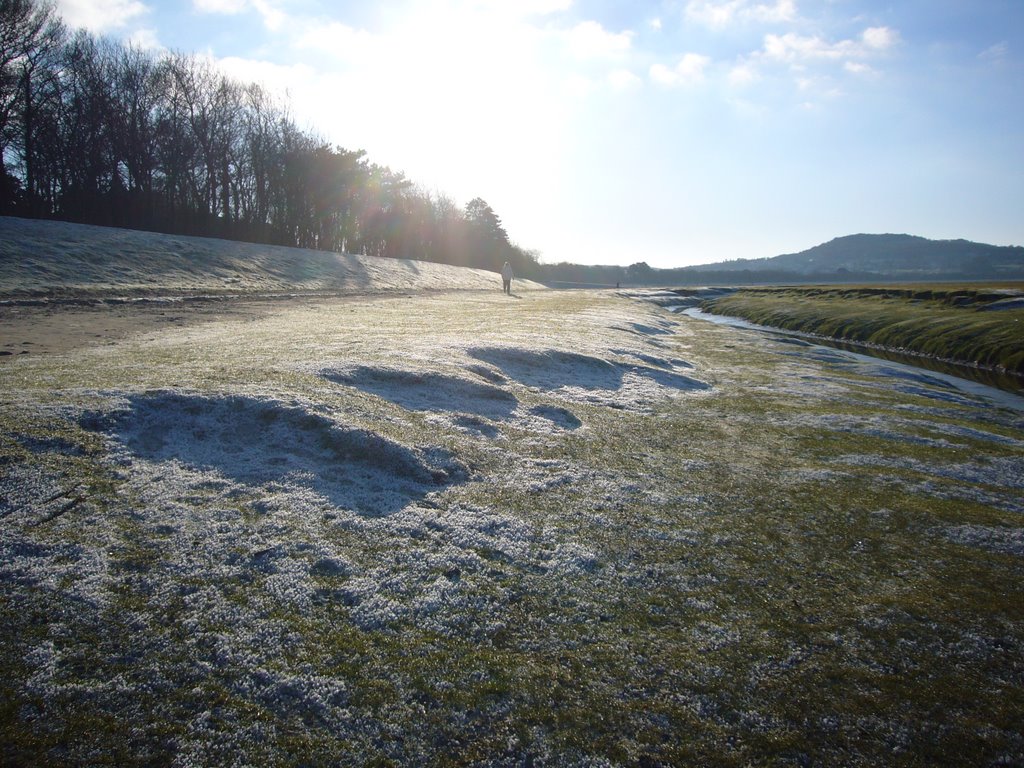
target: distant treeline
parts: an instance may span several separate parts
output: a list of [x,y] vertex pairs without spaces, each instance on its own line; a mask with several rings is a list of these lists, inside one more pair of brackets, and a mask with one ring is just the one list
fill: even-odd
[[830,272],[802,273],[792,270],[775,269],[735,270],[688,267],[665,269],[651,267],[643,261],[627,266],[597,266],[563,263],[541,266],[544,279],[549,282],[575,286],[652,286],[671,287],[725,285],[751,285],[841,283],[868,283],[896,279],[910,279],[870,272],[858,272],[842,269]]
[[65,27],[50,3],[39,0],[1,0],[0,13],[0,215],[16,215],[391,257],[411,258],[498,270],[507,259],[521,276],[539,276],[537,255],[511,243],[498,215],[479,197],[461,208],[443,194],[426,193],[396,171],[368,162],[364,152],[343,149],[297,127],[286,105],[258,85],[238,82],[218,72],[207,59],[183,54],[157,55]]

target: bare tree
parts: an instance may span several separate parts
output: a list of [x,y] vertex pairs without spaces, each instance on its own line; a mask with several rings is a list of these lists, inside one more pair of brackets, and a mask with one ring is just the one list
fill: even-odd
[[108,117],[112,122],[112,137],[114,157],[127,194],[126,204],[122,208],[122,216],[140,226],[151,227],[155,225],[156,210],[155,183],[159,136],[158,125],[159,107],[168,97],[167,69],[146,53],[134,47],[126,47],[117,51],[111,72],[114,84],[111,90],[112,108]]
[[36,209],[37,183],[37,134],[43,109],[42,99],[52,94],[53,60],[58,53],[66,32],[55,12],[53,5],[32,0],[0,0],[0,158],[2,162],[2,183],[0,187],[0,213],[14,205],[17,184],[7,169],[7,162],[13,148],[18,154],[24,181],[24,190],[30,204]]
[[278,105],[267,91],[259,85],[250,84],[244,88],[242,95],[243,107],[240,115],[241,149],[239,156],[240,165],[235,181],[235,197],[246,236],[252,238],[266,237],[269,233],[271,220],[271,180],[280,175],[279,168],[281,148],[280,124],[287,117],[284,107]]

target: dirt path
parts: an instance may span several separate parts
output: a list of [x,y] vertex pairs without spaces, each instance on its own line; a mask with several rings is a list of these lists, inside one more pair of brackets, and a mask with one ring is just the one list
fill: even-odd
[[327,299],[319,297],[223,298],[137,302],[97,302],[92,304],[64,303],[27,305],[21,304],[0,305],[0,364],[20,355],[38,355],[61,354],[86,346],[113,344],[134,334],[175,326],[185,327],[189,325],[227,319],[256,319],[288,304],[303,300],[330,301],[351,301],[361,297],[331,297]]

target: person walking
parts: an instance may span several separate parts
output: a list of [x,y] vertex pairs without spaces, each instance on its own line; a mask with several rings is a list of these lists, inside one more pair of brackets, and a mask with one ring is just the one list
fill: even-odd
[[501,271],[503,286],[503,290],[505,294],[510,295],[511,291],[511,282],[514,276],[512,268],[509,262],[506,260]]

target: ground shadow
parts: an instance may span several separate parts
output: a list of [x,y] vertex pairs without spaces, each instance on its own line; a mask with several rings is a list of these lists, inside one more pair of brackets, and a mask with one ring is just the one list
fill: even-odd
[[582,422],[569,410],[558,406],[546,405],[538,405],[530,409],[529,413],[533,415],[551,422],[553,426],[567,431],[571,431],[577,429],[582,426]]
[[[551,350],[539,351],[500,347],[480,347],[467,350],[468,354],[499,369],[504,376],[531,387],[551,391],[566,387],[592,391],[617,391],[623,388],[625,374],[644,378],[664,388],[686,391],[701,391],[711,388],[706,383],[674,371],[640,365],[618,364],[595,357],[574,353]],[[659,358],[650,358],[657,364],[669,364]]]
[[389,368],[365,366],[357,366],[353,368],[323,371],[321,375],[329,381],[355,387],[388,400],[410,410],[438,412],[459,412],[498,420],[510,418],[519,403],[514,395],[496,386],[454,376],[431,372],[420,372]]
[[660,386],[681,391],[702,391],[710,389],[710,385],[704,382],[676,372],[642,366],[630,366],[630,372],[654,382]]
[[467,468],[443,447],[412,448],[368,430],[347,426],[299,405],[235,395],[211,396],[160,391],[130,396],[126,407],[109,414],[87,414],[81,421],[85,428],[110,434],[136,457],[158,463],[175,461],[195,470],[216,472],[227,479],[252,486],[279,485],[310,489],[327,498],[333,505],[371,515],[390,514],[440,488],[467,480]]
[[582,354],[552,350],[539,351],[510,347],[475,347],[467,350],[467,355],[498,368],[504,375],[525,385],[543,390],[554,390],[564,387],[578,387],[586,389],[617,390],[621,385],[623,372],[620,367],[602,359]]
[[684,360],[677,358],[666,358],[635,351],[618,349],[612,351],[619,355],[626,357],[631,357],[648,365],[670,370],[685,369],[693,369],[694,365]]

